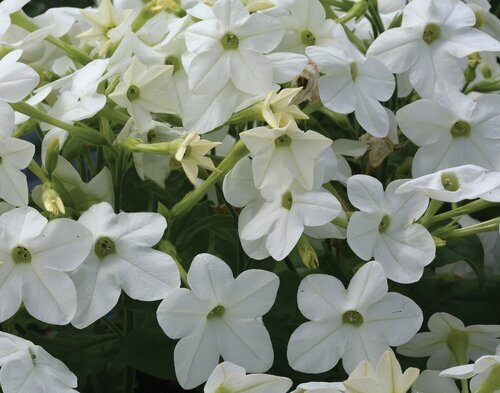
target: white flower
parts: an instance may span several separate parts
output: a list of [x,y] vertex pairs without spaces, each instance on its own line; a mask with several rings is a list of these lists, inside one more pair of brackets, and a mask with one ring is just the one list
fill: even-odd
[[468,379],[473,377],[470,382],[470,386],[472,393],[500,393],[500,344],[496,349],[496,355],[485,356],[481,357],[473,364],[458,366],[445,370],[440,373],[440,376],[449,377],[459,379]]
[[362,361],[349,376],[348,380],[344,381],[344,385],[347,393],[406,393],[416,380],[419,374],[419,370],[415,368],[409,368],[403,373],[400,365],[392,350],[388,349],[380,358],[375,368],[367,361]]
[[261,190],[262,198],[255,201],[245,208],[245,212],[240,215],[239,224],[239,233],[242,240],[264,242],[267,252],[276,260],[283,260],[291,251],[307,228],[323,227],[341,214],[341,205],[333,195],[323,190],[308,191],[295,184],[289,182],[278,185],[269,186]]
[[267,123],[273,128],[279,128],[287,126],[292,121],[299,119],[308,119],[309,117],[301,111],[297,105],[291,104],[295,97],[303,88],[286,88],[277,93],[273,89],[266,97],[263,103],[262,115]]
[[477,22],[473,11],[460,0],[413,0],[405,8],[403,12],[403,19],[401,27],[387,30],[379,36],[368,49],[368,55],[376,56],[388,67],[391,72],[399,74],[408,71],[411,84],[422,97],[432,97],[437,81],[443,81],[453,88],[461,88],[464,78],[459,59],[475,52],[484,51],[500,51],[500,43],[488,35],[472,27]]
[[459,202],[466,199],[474,199],[499,187],[500,187],[500,172],[492,172],[475,165],[466,165],[458,167],[446,169],[408,181],[400,186],[395,192],[397,194],[414,191],[421,192],[433,199],[446,202]]
[[334,28],[336,24],[332,19],[326,19],[325,7],[317,0],[295,0],[290,7],[290,15],[277,18],[285,28],[285,33],[283,39],[277,49],[279,51],[301,53],[303,54],[306,47],[314,45],[324,45],[333,44],[337,41],[334,36]]
[[209,377],[204,388],[204,393],[242,393],[246,392],[257,393],[286,393],[292,385],[292,381],[287,378],[264,374],[245,374],[245,369],[230,362],[223,362],[217,366]]
[[62,325],[70,322],[76,310],[76,292],[74,284],[66,273],[75,269],[86,259],[91,246],[91,237],[89,232],[77,222],[64,218],[48,221],[37,211],[29,206],[12,210],[0,216],[0,259],[3,263],[0,267],[0,320],[5,321],[17,312],[22,302],[30,314],[43,322]]
[[425,266],[431,263],[435,256],[435,244],[432,237],[425,227],[413,222],[426,212],[429,201],[427,197],[420,193],[395,194],[395,190],[406,181],[397,180],[390,183],[385,192],[381,183],[373,177],[362,175],[355,175],[348,180],[347,184],[348,196],[351,203],[360,210],[351,216],[347,230],[347,241],[352,250],[362,259],[369,260],[373,257],[382,264],[389,279],[403,283],[409,283],[418,281],[422,275]]
[[217,257],[207,254],[200,254],[194,258],[188,273],[188,283],[191,290],[183,288],[174,290],[159,306],[157,316],[161,327],[170,338],[181,339],[177,344],[174,353],[174,360],[177,379],[183,388],[191,389],[206,381],[212,371],[219,362],[219,357],[240,365],[250,372],[265,372],[272,366],[274,356],[269,334],[262,322],[261,317],[270,310],[274,302],[279,284],[279,278],[273,273],[260,270],[247,270],[235,279],[229,266]]
[[[414,357],[429,357],[427,364],[428,369],[441,370],[469,360],[475,360],[484,355],[488,355],[493,353],[495,347],[500,344],[500,325],[474,325],[465,327],[462,321],[452,315],[445,313],[435,313],[430,318],[428,322],[428,327],[430,332],[419,333],[407,343],[397,348],[398,352],[405,356]],[[457,356],[465,358],[457,360]]]
[[452,379],[439,376],[439,371],[431,370],[424,370],[417,379],[412,387],[411,393],[437,393],[435,392],[444,393],[461,393]]
[[137,58],[134,58],[130,66],[124,73],[120,82],[113,93],[108,96],[122,107],[126,108],[135,121],[139,130],[144,132],[149,130],[152,126],[152,117],[151,113],[175,113],[176,103],[169,102],[165,93],[167,91],[174,67],[171,65],[156,65],[148,67],[140,62]]
[[386,137],[389,131],[390,120],[386,111],[379,101],[386,101],[392,96],[395,86],[395,78],[380,61],[372,56],[365,57],[347,38],[341,27],[337,27],[342,31],[339,35],[343,35],[341,42],[336,46],[313,46],[306,49],[307,54],[319,67],[320,71],[324,74],[319,80],[319,91],[321,100],[327,108],[336,112],[348,114],[354,111],[356,118],[361,126],[370,134],[377,137]]
[[213,16],[194,24],[188,28],[185,34],[187,50],[193,52],[194,56],[188,69],[189,87],[197,94],[208,94],[218,91],[226,85],[229,80],[233,82],[237,89],[250,94],[266,94],[272,89],[273,71],[271,61],[263,55],[270,52],[277,46],[283,35],[284,31],[280,23],[270,16],[259,13],[250,14],[240,0],[217,0],[212,9]]
[[323,150],[327,149],[331,145],[332,141],[317,132],[311,130],[304,132],[298,128],[295,122],[289,122],[285,127],[272,129],[265,127],[259,127],[240,133],[240,137],[252,154],[252,167],[256,186],[260,189],[268,185],[275,185],[281,181],[284,169],[288,170],[296,181],[305,189],[312,190],[315,163]]
[[175,288],[180,287],[180,276],[175,263],[169,255],[151,248],[161,240],[167,225],[165,219],[157,213],[123,213],[116,214],[108,203],[104,202],[93,206],[79,218],[79,223],[91,231],[94,245],[87,259],[71,276],[77,289],[78,297],[77,313],[71,322],[76,328],[84,328],[105,315],[117,304],[122,290],[131,298],[146,301],[158,300],[163,298]]
[[346,291],[340,280],[332,276],[321,274],[312,274],[303,279],[299,287],[297,300],[300,311],[311,321],[300,325],[291,336],[287,352],[289,363],[294,370],[310,373],[320,373],[332,369],[342,357],[343,368],[348,372],[352,372],[361,361],[366,360],[374,364],[388,347],[406,343],[419,329],[423,319],[422,312],[416,303],[399,293],[388,292],[387,278],[382,267],[378,262],[372,261],[361,267],[352,279]]
[[338,393],[345,392],[345,388],[343,384],[336,382],[332,383],[322,382],[311,382],[299,384],[295,390],[290,393]]
[[77,378],[67,367],[64,363],[53,357],[41,347],[29,341],[4,332],[0,332],[0,385],[4,393],[31,393],[40,392],[63,393],[78,393],[73,388],[77,388]]
[[420,147],[415,155],[412,168],[413,176],[417,177],[435,172],[439,170],[467,164],[474,164],[490,170],[500,170],[500,115],[498,111],[500,104],[500,95],[492,94],[483,95],[476,100],[469,96],[450,90],[445,90],[441,88],[436,91],[435,99],[424,99],[411,103],[397,112],[397,121],[403,133],[414,143]]

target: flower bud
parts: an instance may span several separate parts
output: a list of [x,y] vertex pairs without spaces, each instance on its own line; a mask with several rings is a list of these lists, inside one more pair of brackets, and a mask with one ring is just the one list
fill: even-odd
[[299,240],[297,246],[300,257],[304,265],[309,269],[315,269],[319,267],[319,263],[317,255],[314,249],[306,237],[302,235]]
[[42,187],[43,191],[42,192],[42,200],[45,210],[55,215],[65,215],[65,207],[63,202],[56,190],[54,190],[50,184],[44,184]]
[[50,177],[57,166],[59,155],[60,147],[58,138],[53,138],[49,141],[45,157],[45,168]]

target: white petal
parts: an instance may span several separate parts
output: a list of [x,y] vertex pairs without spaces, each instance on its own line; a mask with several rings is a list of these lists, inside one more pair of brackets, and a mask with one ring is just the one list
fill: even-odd
[[32,68],[22,63],[12,63],[7,66],[0,69],[0,100],[13,103],[21,101],[24,98],[39,84],[39,76]]
[[216,92],[223,88],[229,79],[231,74],[230,67],[230,61],[231,55],[227,52],[222,51],[222,48],[200,53],[195,56],[190,65],[188,74],[189,80],[189,86],[194,93],[199,94],[208,94]]
[[371,95],[359,90],[356,84],[356,105],[355,114],[356,118],[365,131],[374,136],[381,138],[387,136],[389,129],[389,117],[384,107],[375,99],[371,97]]
[[263,55],[252,50],[239,49],[230,54],[230,71],[231,79],[236,87],[243,92],[250,94],[265,94],[271,90],[272,84],[273,72],[271,62]]
[[291,210],[298,217],[303,221],[304,225],[311,226],[317,226],[326,224],[331,221],[341,213],[341,206],[337,199],[332,194],[325,192],[308,192],[306,193],[293,195],[293,202]]
[[363,260],[368,260],[372,258],[375,245],[380,235],[378,230],[383,214],[381,213],[375,213],[355,212],[351,217],[348,224],[347,233],[347,241],[351,249]]
[[353,310],[358,310],[363,309],[379,301],[387,296],[388,286],[386,276],[382,267],[377,261],[372,261],[363,265],[356,273],[351,280],[347,289],[347,303],[346,307],[350,307]]
[[347,188],[349,200],[353,205],[364,212],[375,213],[383,212],[385,210],[386,206],[383,187],[381,183],[374,177],[363,175],[357,175],[350,177],[347,183]]

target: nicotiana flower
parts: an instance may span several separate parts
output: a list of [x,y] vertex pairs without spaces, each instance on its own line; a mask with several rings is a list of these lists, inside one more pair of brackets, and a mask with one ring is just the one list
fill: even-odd
[[105,315],[117,304],[122,290],[131,298],[146,301],[158,300],[163,298],[180,285],[180,276],[174,261],[168,254],[152,249],[161,239],[167,226],[165,218],[157,213],[123,213],[116,214],[108,203],[104,202],[93,206],[79,218],[79,223],[91,230],[94,246],[86,260],[71,276],[77,289],[78,297],[78,305],[76,314],[71,322],[76,328],[84,328]]
[[230,362],[226,361],[217,365],[209,377],[204,387],[204,393],[243,393],[247,392],[256,393],[286,393],[292,385],[292,381],[287,378],[264,374],[252,374],[246,375],[245,369]]
[[421,192],[433,199],[446,202],[459,202],[466,199],[474,199],[499,187],[500,187],[500,172],[492,172],[475,165],[466,165],[458,167],[446,169],[408,181],[400,186],[395,192],[397,194],[414,191]]
[[263,115],[265,121],[273,128],[279,128],[286,127],[291,121],[308,119],[309,117],[304,113],[300,109],[297,105],[291,104],[295,97],[303,88],[286,88],[277,93],[274,90],[269,93],[263,103],[262,115]]
[[356,175],[349,178],[347,185],[348,196],[351,203],[360,210],[351,216],[347,230],[347,241],[352,250],[362,259],[369,260],[373,257],[382,264],[389,279],[403,283],[409,283],[418,281],[422,275],[425,266],[431,263],[435,256],[436,247],[433,238],[426,228],[413,222],[426,212],[429,200],[427,196],[416,192],[396,195],[396,191],[406,180],[397,180],[390,183],[385,192],[381,183],[373,177],[362,175]]
[[295,390],[290,393],[338,393],[345,392],[345,388],[343,384],[338,382],[329,383],[327,382],[310,382],[299,384]]
[[283,36],[284,31],[282,25],[272,17],[261,13],[250,14],[240,0],[217,0],[212,9],[213,15],[189,27],[185,34],[186,44],[188,51],[187,55],[194,56],[187,70],[189,82],[189,86],[195,94],[207,94],[219,91],[230,79],[237,89],[250,94],[266,94],[272,89],[273,75],[272,63],[264,54],[268,53],[275,49]]
[[123,75],[121,82],[117,85],[115,91],[108,96],[114,101],[122,107],[126,108],[129,113],[135,121],[139,130],[144,132],[149,130],[152,125],[152,117],[151,113],[175,113],[176,107],[176,103],[169,102],[165,93],[168,89],[169,84],[174,68],[172,65],[155,65],[149,67],[143,64],[135,57],[128,68]]
[[470,386],[472,393],[500,393],[500,344],[496,349],[496,355],[482,356],[473,364],[458,366],[445,370],[440,373],[441,376],[449,377],[459,379],[468,379],[472,377],[470,382]]
[[346,290],[340,280],[332,276],[321,274],[313,274],[304,278],[299,287],[297,300],[300,312],[311,321],[300,325],[291,336],[287,351],[288,361],[293,369],[309,373],[320,373],[332,369],[342,357],[343,368],[349,373],[353,371],[361,361],[366,360],[374,364],[390,346],[400,345],[410,340],[420,328],[423,318],[421,309],[410,299],[398,293],[388,292],[387,278],[382,267],[378,262],[372,261],[361,267],[354,276]]
[[40,346],[36,345],[29,341],[7,333],[0,332],[0,385],[4,393],[52,392],[55,393],[78,393],[73,388],[77,388],[77,377],[68,369],[66,365],[59,360],[53,357]]
[[420,372],[417,368],[407,368],[403,374],[400,365],[392,350],[388,349],[381,356],[375,368],[367,361],[362,361],[349,376],[348,380],[344,381],[344,385],[347,393],[406,393],[416,380]]
[[437,393],[435,392],[444,393],[460,393],[460,391],[457,387],[453,380],[449,378],[439,376],[439,371],[433,370],[424,370],[419,376],[415,382],[412,387],[411,393]]
[[346,37],[340,25],[337,29],[341,31],[338,35],[343,37],[337,46],[314,46],[306,48],[306,53],[318,66],[323,75],[319,80],[319,92],[321,100],[328,109],[345,114],[354,112],[359,124],[370,134],[377,137],[386,137],[389,131],[389,118],[385,109],[378,101],[386,101],[392,96],[395,86],[395,81],[394,77],[384,64],[372,56],[365,57]]
[[[318,190],[308,191],[291,181],[273,186],[269,186],[261,190],[262,198],[247,206],[246,211],[239,219],[239,232],[241,240],[263,242],[268,253],[276,260],[283,260],[292,250],[307,227],[313,228],[325,226],[340,215],[342,209],[338,200],[330,193],[322,189]],[[249,215],[250,211],[254,214]]]
[[22,302],[30,314],[43,322],[60,325],[69,323],[76,311],[76,292],[74,284],[67,273],[77,268],[87,258],[91,245],[91,236],[88,230],[78,223],[66,218],[56,219],[49,222],[37,211],[30,207],[21,207],[0,215],[0,259],[3,263],[0,267],[0,320],[5,321],[17,312]]
[[480,356],[493,354],[494,348],[500,344],[500,325],[473,325],[465,327],[462,321],[452,315],[445,313],[435,313],[430,318],[428,322],[429,332],[419,333],[407,343],[397,348],[398,352],[405,356],[414,357],[429,357],[427,364],[428,369],[441,370],[459,364],[465,363],[469,360],[476,361]]
[[435,172],[439,170],[469,164],[474,164],[490,170],[500,170],[500,156],[498,152],[500,148],[500,115],[498,111],[500,104],[500,96],[495,94],[485,94],[475,100],[470,96],[462,94],[457,91],[447,90],[442,86],[436,92],[435,99],[424,99],[411,103],[397,112],[397,121],[403,133],[414,143],[420,147],[415,155],[412,168],[413,176],[417,177]]
[[217,366],[220,357],[240,365],[250,372],[265,372],[272,366],[274,356],[269,334],[263,324],[261,317],[270,310],[274,302],[279,284],[279,278],[273,273],[261,270],[247,270],[235,279],[229,266],[217,257],[207,254],[200,254],[194,258],[187,277],[190,290],[183,288],[172,291],[159,306],[157,313],[159,324],[170,338],[181,339],[176,345],[174,353],[175,370],[178,381],[186,389],[191,389],[206,381],[212,371]]
[[310,130],[306,132],[299,129],[295,122],[291,121],[285,127],[271,129],[267,127],[258,127],[244,132],[239,135],[252,154],[252,167],[256,186],[260,189],[269,185],[275,185],[283,179],[282,173],[285,169],[289,171],[295,180],[305,189],[311,190],[313,186],[314,171],[315,163],[318,159],[322,151],[326,149],[331,145],[332,141],[317,132]]
[[459,59],[475,52],[486,51],[500,51],[500,43],[487,34],[474,28],[476,18],[473,11],[460,0],[443,0],[438,2],[431,0],[413,0],[405,8],[403,12],[403,19],[401,27],[390,29],[379,35],[367,51],[368,55],[377,56],[388,68],[391,72],[399,74],[408,71],[411,84],[422,97],[432,97],[437,81],[443,81],[453,88],[461,88],[464,78]]
[[317,0],[294,0],[290,7],[290,15],[279,17],[278,19],[283,25],[285,29],[285,34],[277,49],[279,51],[301,53],[303,54],[306,47],[314,45],[327,45],[335,43],[334,30],[336,23],[330,19],[326,19],[326,14],[324,6]]

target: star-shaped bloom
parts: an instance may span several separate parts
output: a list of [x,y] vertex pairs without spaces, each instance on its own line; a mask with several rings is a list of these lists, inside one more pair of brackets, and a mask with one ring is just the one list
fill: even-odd
[[148,131],[152,126],[152,117],[151,113],[175,113],[176,103],[170,103],[165,94],[167,90],[174,68],[172,65],[155,65],[149,67],[143,64],[135,57],[129,67],[124,73],[121,81],[116,87],[113,93],[108,96],[122,107],[126,108],[135,121],[139,130],[144,132]]
[[440,373],[440,376],[449,377],[457,379],[468,379],[472,377],[470,382],[470,386],[472,393],[498,393],[500,390],[500,344],[496,349],[496,355],[491,355],[483,356],[476,360],[475,364],[469,364],[455,367],[445,370]]
[[348,380],[344,381],[344,385],[347,393],[406,393],[416,380],[420,372],[415,368],[409,368],[403,373],[400,365],[392,350],[388,349],[380,358],[375,368],[366,360],[361,362],[349,376]]
[[285,127],[292,121],[310,118],[304,113],[303,113],[297,105],[291,104],[295,97],[303,88],[287,88],[277,93],[274,90],[269,93],[263,103],[262,115],[267,123],[273,128],[280,128]]
[[418,281],[422,275],[425,266],[431,263],[435,256],[436,247],[433,238],[426,228],[413,222],[425,213],[429,200],[427,196],[416,192],[400,194],[395,194],[395,190],[403,184],[404,180],[391,181],[385,192],[381,183],[373,177],[362,175],[355,175],[348,180],[347,184],[348,196],[351,203],[360,210],[351,216],[347,230],[347,241],[352,250],[362,259],[369,260],[373,257],[382,264],[389,279],[402,283],[410,283]]
[[334,44],[336,41],[334,36],[336,23],[332,20],[326,18],[326,14],[324,6],[317,0],[295,0],[290,6],[290,15],[284,16],[278,18],[285,28],[285,33],[283,39],[277,49],[278,51],[299,53],[304,54],[305,48],[309,46]]
[[5,321],[17,312],[22,302],[30,314],[43,322],[60,325],[69,323],[75,313],[77,304],[75,287],[67,273],[77,268],[87,258],[91,245],[91,236],[87,229],[73,220],[62,218],[48,222],[38,211],[30,207],[21,207],[0,215],[0,259],[3,263],[0,267],[0,320]]
[[104,202],[93,206],[80,217],[78,222],[90,230],[93,240],[93,248],[86,260],[71,276],[77,289],[78,297],[77,313],[71,322],[76,328],[84,328],[105,315],[117,304],[122,290],[131,298],[144,301],[150,301],[162,299],[174,289],[180,287],[180,276],[174,261],[168,254],[152,249],[161,239],[167,226],[165,218],[157,213],[123,213],[116,214],[108,203]]
[[493,172],[475,165],[465,165],[459,167],[446,169],[410,180],[399,187],[395,192],[397,194],[414,191],[422,192],[429,197],[440,201],[456,203],[466,199],[475,199],[500,187],[500,172]]
[[44,392],[63,393],[78,393],[73,388],[77,388],[77,377],[69,370],[65,364],[52,356],[41,347],[29,341],[7,333],[0,332],[0,385],[4,393]]
[[[500,325],[473,325],[465,327],[462,321],[452,315],[445,313],[435,313],[430,318],[428,322],[429,332],[419,333],[407,343],[397,348],[398,352],[405,356],[414,357],[428,357],[427,366],[429,369],[442,370],[470,360],[476,361],[481,356],[493,354],[494,348],[500,344]],[[462,357],[465,359],[457,359],[457,357]]]
[[204,389],[204,393],[242,393],[246,392],[259,393],[286,393],[292,385],[292,381],[287,378],[264,374],[252,374],[246,375],[245,369],[230,362],[223,362],[216,367],[208,379]]
[[260,189],[269,185],[275,185],[280,182],[284,168],[288,170],[296,181],[305,189],[312,190],[315,164],[322,151],[326,149],[331,145],[332,141],[317,132],[310,130],[306,132],[300,130],[294,121],[281,128],[258,127],[241,133],[240,137],[252,154],[252,167],[256,186]]
[[319,80],[319,92],[321,100],[326,107],[333,111],[346,114],[354,112],[359,124],[371,135],[381,138],[388,135],[390,124],[390,119],[385,109],[378,101],[386,101],[392,96],[395,86],[395,81],[394,77],[384,64],[372,56],[366,57],[350,42],[342,31],[343,36],[338,45],[334,46],[313,46],[306,49],[307,55],[316,63],[323,74]]
[[287,355],[290,366],[296,370],[309,373],[320,373],[333,369],[341,357],[344,369],[349,373],[353,371],[361,361],[367,360],[374,365],[389,346],[399,345],[408,341],[419,329],[423,320],[422,311],[414,301],[398,293],[388,292],[387,278],[382,267],[378,262],[373,261],[366,264],[357,271],[346,290],[341,281],[332,276],[321,274],[313,274],[304,278],[299,286],[297,299],[300,312],[310,320],[297,328],[291,336],[288,346]]
[[231,80],[238,90],[251,94],[266,94],[272,89],[273,75],[272,63],[264,54],[268,53],[275,49],[283,36],[284,30],[281,24],[270,16],[260,13],[250,14],[240,0],[217,0],[212,9],[213,14],[206,19],[194,24],[187,29],[185,36],[188,55],[193,57],[188,70],[189,85],[192,91],[197,94],[207,94],[217,92]]
[[412,387],[411,393],[437,393],[435,392],[444,393],[461,393],[454,382],[451,378],[441,377],[439,375],[439,371],[433,370],[424,370],[419,376]]
[[463,73],[459,59],[475,52],[486,51],[500,51],[500,43],[489,35],[473,27],[477,21],[473,11],[460,0],[443,0],[438,2],[431,0],[413,0],[403,10],[403,19],[401,27],[390,29],[379,35],[367,51],[368,55],[378,57],[388,68],[392,72],[398,74],[408,71],[410,81],[415,90],[423,97],[432,97],[437,81],[443,81],[453,88],[461,88],[464,79]]
[[262,198],[255,201],[248,205],[239,220],[239,232],[241,240],[264,242],[266,250],[276,260],[283,260],[291,251],[307,228],[323,227],[339,216],[342,210],[340,203],[332,194],[323,189],[319,190],[308,191],[291,182],[283,183],[279,185],[271,186],[262,189]]
[[470,96],[449,90],[439,89],[434,99],[423,99],[412,103],[399,110],[396,115],[398,123],[403,133],[414,143],[420,147],[415,155],[412,168],[413,176],[417,177],[435,172],[439,170],[469,164],[474,164],[490,170],[500,170],[500,117],[498,110],[500,103],[500,96],[495,94],[485,94],[475,100]]
[[265,372],[272,366],[274,356],[269,334],[260,318],[270,310],[274,302],[279,284],[279,278],[273,273],[261,270],[247,270],[235,279],[229,266],[217,257],[207,254],[200,254],[194,258],[187,277],[190,290],[183,288],[172,291],[159,306],[157,316],[160,325],[169,338],[181,339],[176,345],[174,353],[174,362],[177,379],[184,389],[191,389],[206,381],[212,371],[217,366],[220,357],[240,365],[250,372]]

